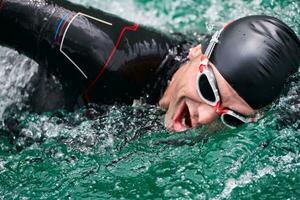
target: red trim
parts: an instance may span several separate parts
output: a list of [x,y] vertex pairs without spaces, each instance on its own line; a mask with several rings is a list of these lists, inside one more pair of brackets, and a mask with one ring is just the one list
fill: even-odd
[[203,64],[201,60],[201,62],[199,68],[200,73],[202,74],[204,70],[207,66],[208,65]]
[[214,108],[216,111],[218,115],[226,114],[229,110],[227,109],[222,108],[221,105],[221,101],[218,101],[216,105],[215,104]]
[[237,20],[233,20],[231,21],[226,24],[225,23],[224,29],[226,29],[229,25],[235,21]]
[[90,100],[89,94],[99,79],[101,77],[108,66],[116,51],[120,43],[123,36],[126,31],[137,31],[139,26],[138,24],[134,24],[133,26],[127,26],[122,29],[116,43],[109,56],[105,63],[98,73],[98,74],[95,79],[95,80],[91,82],[84,93],[84,97],[87,102],[91,101]]
[[70,22],[68,21],[74,17],[74,15],[70,15],[65,21],[62,26],[60,30],[59,35],[57,41],[58,44],[60,44],[62,39],[63,31],[63,29],[64,31],[66,27],[68,22]]
[[203,62],[206,58],[208,63],[209,62],[208,58],[203,54],[200,59],[201,61],[199,67],[200,74],[201,73],[203,73],[204,69],[208,68],[207,67],[207,63],[203,64]]

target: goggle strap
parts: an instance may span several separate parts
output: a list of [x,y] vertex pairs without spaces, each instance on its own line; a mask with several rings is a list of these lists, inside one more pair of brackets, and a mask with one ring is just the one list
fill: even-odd
[[208,58],[204,55],[202,55],[201,60],[199,67],[199,71],[202,73],[204,70],[205,69],[207,68],[209,62]]
[[224,28],[220,29],[222,30],[216,32],[212,37],[206,50],[204,54],[205,54],[209,59],[211,55],[214,48],[217,43],[219,43],[219,39],[220,35],[222,32]]
[[237,20],[233,20],[223,26],[223,28],[216,32],[215,33],[212,37],[206,50],[204,54],[209,58],[210,58],[210,57],[215,46],[215,45],[219,43],[219,38],[224,29],[226,29],[229,25],[235,21]]

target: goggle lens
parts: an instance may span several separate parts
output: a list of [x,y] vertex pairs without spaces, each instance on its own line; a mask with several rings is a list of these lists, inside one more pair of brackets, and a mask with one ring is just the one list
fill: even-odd
[[232,127],[237,127],[243,125],[245,122],[236,117],[229,114],[223,114],[222,117],[223,122],[228,125]]
[[198,81],[198,86],[199,90],[203,97],[204,98],[208,101],[213,102],[217,101],[216,100],[216,97],[213,91],[213,89],[206,75],[205,74],[201,74]]

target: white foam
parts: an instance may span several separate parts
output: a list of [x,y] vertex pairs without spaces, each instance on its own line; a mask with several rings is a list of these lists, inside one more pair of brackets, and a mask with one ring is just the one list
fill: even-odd
[[0,94],[0,119],[2,119],[2,116],[5,109],[10,105],[17,103],[17,104],[22,102],[28,97],[28,93],[26,91],[29,82],[38,69],[38,65],[30,59],[17,53],[17,52],[4,47],[0,47],[0,89],[1,87]]
[[229,198],[233,190],[238,187],[244,187],[253,182],[255,182],[267,175],[270,175],[275,176],[274,169],[272,166],[267,166],[263,168],[258,170],[257,170],[256,174],[251,173],[253,172],[247,171],[243,174],[237,179],[232,178],[228,179],[223,190],[220,195],[216,195],[218,196],[212,199],[215,200],[216,200]]
[[[267,166],[263,168],[257,170],[255,174],[249,171],[245,171],[238,179],[230,178],[226,181],[225,186],[222,192],[214,198],[212,199],[216,200],[229,198],[232,192],[235,188],[241,188],[253,183],[257,181],[267,175],[276,176],[277,171],[278,172],[285,172],[287,173],[294,168],[300,166],[300,162],[298,162],[300,155],[295,153],[290,152],[285,155],[279,156],[273,156],[268,159],[273,163],[272,166]],[[275,168],[273,167],[276,166]]]

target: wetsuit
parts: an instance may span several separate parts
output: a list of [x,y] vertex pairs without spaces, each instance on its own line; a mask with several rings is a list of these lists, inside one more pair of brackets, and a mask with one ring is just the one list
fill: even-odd
[[0,37],[0,44],[16,49],[38,62],[44,70],[56,76],[63,85],[65,96],[68,96],[67,104],[74,105],[78,102],[78,96],[86,102],[107,103],[122,102],[131,104],[133,99],[144,96],[148,103],[156,103],[167,85],[167,81],[180,65],[175,56],[182,53],[186,48],[183,41],[163,34],[153,29],[124,20],[116,16],[91,8],[87,8],[64,1],[54,0],[41,0],[37,1],[27,0],[0,0],[0,22],[1,26]]

